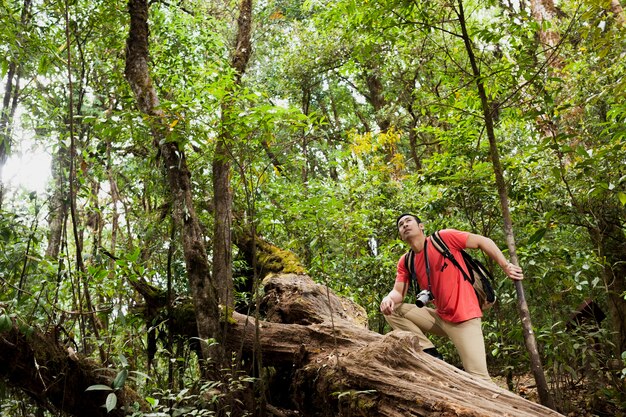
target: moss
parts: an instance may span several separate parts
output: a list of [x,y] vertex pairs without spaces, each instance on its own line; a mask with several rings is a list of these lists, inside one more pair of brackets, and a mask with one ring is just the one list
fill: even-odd
[[257,241],[257,250],[258,261],[262,264],[265,271],[287,273],[302,274],[306,272],[297,257],[292,252],[281,249],[276,246],[264,241]]
[[190,299],[178,304],[175,307],[171,309],[172,321],[172,329],[176,334],[191,335],[196,336],[197,334],[196,315],[193,301]]
[[233,325],[237,324],[237,322],[233,317],[233,315],[234,309],[230,308],[229,307],[224,305],[220,305],[220,322],[225,322],[228,324]]

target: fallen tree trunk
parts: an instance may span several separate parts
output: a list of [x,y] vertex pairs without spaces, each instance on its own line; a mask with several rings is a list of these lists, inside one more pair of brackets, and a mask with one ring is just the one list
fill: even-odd
[[[260,322],[260,344],[265,364],[291,371],[290,400],[303,416],[495,416],[559,416],[555,411],[524,399],[491,383],[477,379],[462,371],[421,351],[417,337],[408,332],[392,332],[384,336],[368,330],[365,326],[365,313],[363,309],[326,291],[326,287],[314,283],[307,275],[277,274],[264,279],[265,293],[263,304],[269,321]],[[230,332],[232,347],[242,345],[249,350],[255,347],[255,321],[250,317],[235,313],[236,324],[231,326]]]
[[[261,304],[265,320],[258,322],[250,316],[234,313],[226,341],[228,349],[251,352],[258,346],[261,350],[265,365],[273,367],[278,375],[270,386],[274,405],[283,410],[291,409],[303,416],[500,416],[556,416],[560,414],[543,406],[524,399],[491,383],[476,379],[463,371],[423,353],[415,336],[407,332],[393,332],[384,336],[368,330],[366,312],[359,306],[329,291],[327,287],[317,284],[306,275],[277,273],[269,276],[263,282],[265,296]],[[255,337],[257,324],[260,338]]]
[[127,385],[114,392],[117,406],[108,413],[104,406],[108,395],[114,391],[98,390],[86,391],[88,387],[95,385],[106,385],[111,387],[117,372],[91,360],[80,358],[71,349],[60,344],[54,332],[44,333],[20,326],[12,320],[13,325],[0,333],[0,376],[11,385],[28,394],[40,407],[55,412],[59,410],[75,416],[98,417],[98,416],[121,417],[131,414],[125,407],[135,407],[139,410],[147,411],[147,403],[131,389]]
[[[264,280],[265,295],[262,302],[265,320],[257,322],[255,318],[234,312],[229,324],[225,343],[228,350],[249,352],[261,348],[264,364],[275,371],[274,379],[269,382],[271,403],[269,408],[275,415],[322,416],[516,416],[555,416],[559,414],[543,406],[524,399],[491,383],[479,380],[448,364],[423,353],[415,336],[407,332],[392,332],[384,336],[366,329],[366,312],[359,306],[330,292],[327,287],[317,284],[305,274],[273,274]],[[84,391],[89,385],[100,384],[110,385],[114,375],[106,375],[90,362],[71,359],[62,348],[37,333],[31,338],[17,338],[13,331],[0,335],[0,374],[43,404],[47,401],[59,409],[75,415],[86,415],[76,404],[82,399],[91,406],[80,405],[92,415],[100,415],[103,398],[89,399]],[[70,370],[80,373],[80,384],[67,385],[59,382],[68,377]],[[119,407],[131,404],[137,399],[130,390],[119,397]],[[37,369],[35,364],[45,364],[45,373]],[[193,331],[196,327],[188,323],[185,332]],[[52,387],[61,391],[52,397]],[[34,352],[26,355],[16,353],[16,349],[22,352]],[[40,377],[46,382],[40,386]]]

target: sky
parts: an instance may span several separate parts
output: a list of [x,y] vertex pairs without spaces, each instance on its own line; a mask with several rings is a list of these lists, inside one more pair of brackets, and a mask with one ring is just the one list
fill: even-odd
[[5,166],[2,173],[2,179],[5,187],[9,192],[22,188],[30,192],[35,191],[39,195],[43,195],[46,191],[46,187],[51,176],[51,157],[48,152],[39,145],[18,143],[14,149]]
[[[35,140],[36,134],[32,129],[27,129],[22,124],[22,116],[25,111],[21,106],[18,106],[14,115],[11,132],[12,136],[12,141],[10,155],[1,173],[1,180],[6,194],[12,194],[21,189],[31,192],[35,191],[39,196],[43,196],[46,192],[46,188],[51,176],[51,156],[47,148]],[[2,83],[6,83],[6,79],[2,79]]]

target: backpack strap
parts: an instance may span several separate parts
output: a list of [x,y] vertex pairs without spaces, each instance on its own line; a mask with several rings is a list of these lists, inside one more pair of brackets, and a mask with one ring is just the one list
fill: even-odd
[[444,257],[452,262],[455,267],[459,269],[462,273],[465,280],[473,284],[475,279],[472,277],[464,270],[451,252],[438,231],[431,235],[433,245]]
[[[415,295],[417,295],[419,286],[416,273],[415,266],[415,253],[412,249],[408,249],[410,250],[405,254],[404,262],[405,268],[409,271],[410,277],[409,282],[411,286],[414,282],[414,289]],[[424,243],[424,259],[426,272],[428,283],[428,290],[432,292],[431,288],[430,271],[427,248],[428,243],[427,239]]]
[[404,264],[405,268],[409,271],[409,287],[413,287],[414,294],[417,294],[419,286],[417,280],[415,269],[414,260],[415,253],[412,249],[408,249],[410,250],[405,254],[404,260]]

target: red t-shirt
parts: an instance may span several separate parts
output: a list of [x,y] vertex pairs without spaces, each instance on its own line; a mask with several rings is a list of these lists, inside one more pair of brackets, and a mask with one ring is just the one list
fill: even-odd
[[[460,270],[448,260],[432,245],[431,238],[427,237],[427,246],[431,277],[431,290],[433,294],[437,313],[443,319],[450,322],[457,323],[482,316],[482,312],[472,285],[464,277]],[[465,270],[465,266],[460,250],[466,248],[466,244],[469,233],[451,229],[440,230],[440,235],[456,259]],[[424,261],[424,250],[422,252],[415,254],[414,263],[418,282],[420,290],[429,288]],[[410,275],[404,261],[406,254],[400,258],[397,267],[396,282],[409,283]]]

